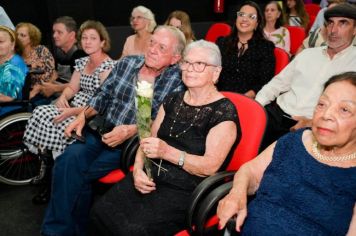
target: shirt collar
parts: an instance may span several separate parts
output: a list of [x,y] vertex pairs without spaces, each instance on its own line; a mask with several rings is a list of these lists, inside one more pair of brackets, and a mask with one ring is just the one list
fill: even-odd
[[[354,47],[352,43],[349,46],[341,51],[334,55],[333,59],[337,57],[339,57],[347,53],[352,50],[353,50]],[[324,49],[322,50],[324,54],[325,55],[329,57],[328,52],[327,54],[327,50],[328,46],[327,45],[322,47]]]

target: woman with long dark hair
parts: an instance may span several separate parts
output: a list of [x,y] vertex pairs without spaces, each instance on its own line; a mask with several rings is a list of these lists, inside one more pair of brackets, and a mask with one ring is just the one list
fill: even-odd
[[275,60],[274,55],[274,44],[265,38],[263,32],[263,16],[261,11],[257,4],[251,1],[247,1],[241,5],[236,13],[236,21],[231,33],[229,36],[216,40],[222,54],[222,69],[217,86],[220,91],[231,91],[245,94],[247,96],[254,98],[256,93],[260,90],[262,86],[268,82],[274,75]]
[[293,26],[300,26],[306,29],[308,25],[309,21],[309,17],[306,11],[305,12],[305,8],[303,0],[287,0],[286,2],[286,6],[284,7],[286,15],[286,21],[288,25]]

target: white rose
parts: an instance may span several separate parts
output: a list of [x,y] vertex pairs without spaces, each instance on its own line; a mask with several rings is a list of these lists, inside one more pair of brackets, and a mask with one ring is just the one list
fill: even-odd
[[144,97],[151,98],[153,97],[153,84],[150,83],[146,81],[138,81],[137,83],[136,92],[137,90],[137,95]]

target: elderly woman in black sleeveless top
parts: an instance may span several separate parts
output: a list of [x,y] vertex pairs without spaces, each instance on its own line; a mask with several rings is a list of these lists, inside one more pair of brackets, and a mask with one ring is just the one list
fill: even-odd
[[273,43],[265,39],[263,32],[263,16],[261,11],[256,3],[248,1],[248,2],[243,3],[236,13],[236,21],[231,34],[224,38],[218,38],[217,43],[222,54],[222,66],[223,68],[217,86],[220,91],[231,91],[241,93],[246,95],[249,97],[254,98],[256,94],[274,75],[275,60],[274,55],[274,47]]
[[[226,157],[234,142],[239,142],[241,134],[237,113],[233,104],[220,93],[216,89],[214,85],[221,71],[221,57],[218,47],[212,43],[202,40],[193,42],[187,46],[181,65],[183,82],[189,90],[169,95],[164,101],[152,126],[152,137],[141,140],[139,149],[136,156],[133,174],[129,174],[125,179],[116,185],[98,201],[92,210],[93,230],[93,235],[173,235],[184,227],[186,212],[191,194],[194,189],[204,178],[213,174],[226,164]],[[152,169],[153,179],[149,179],[143,169],[143,153],[153,162]]]

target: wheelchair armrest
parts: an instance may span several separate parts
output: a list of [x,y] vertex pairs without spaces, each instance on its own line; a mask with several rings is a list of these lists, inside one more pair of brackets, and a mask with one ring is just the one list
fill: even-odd
[[222,171],[224,172],[219,172],[214,175],[207,178],[202,181],[195,189],[192,194],[191,200],[187,212],[187,224],[190,230],[193,226],[193,220],[195,217],[196,210],[203,199],[215,188],[223,183],[230,181],[233,179],[235,172],[233,171]]
[[21,106],[28,105],[29,103],[29,101],[27,100],[17,100],[17,99],[12,101],[6,102],[2,102],[0,103],[0,107],[16,106]]

